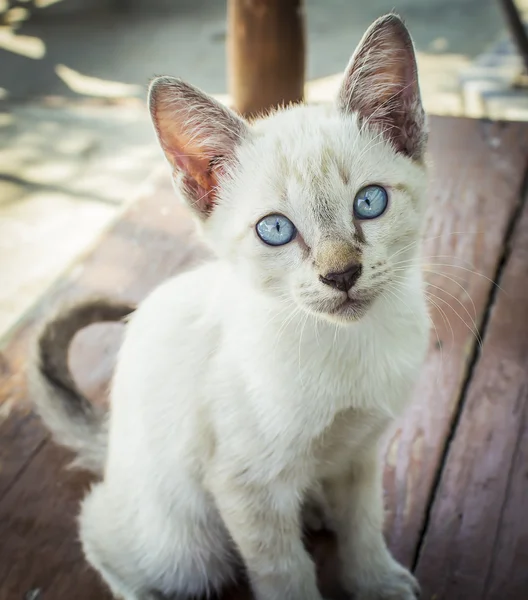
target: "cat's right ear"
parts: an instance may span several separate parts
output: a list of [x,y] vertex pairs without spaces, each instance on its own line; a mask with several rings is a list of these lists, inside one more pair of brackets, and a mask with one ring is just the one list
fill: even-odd
[[245,121],[211,97],[192,86],[176,78],[158,77],[152,83],[149,90],[149,108],[158,139],[167,159],[172,166],[175,174],[180,173],[184,195],[190,206],[200,218],[205,218],[213,211],[216,201],[219,180],[225,172],[233,167],[236,160],[236,150],[241,141],[249,135],[249,129]]

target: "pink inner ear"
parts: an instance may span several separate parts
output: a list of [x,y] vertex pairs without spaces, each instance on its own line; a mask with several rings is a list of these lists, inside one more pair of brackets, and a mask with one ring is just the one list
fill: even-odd
[[183,176],[183,183],[191,194],[198,209],[208,212],[214,204],[215,189],[217,182],[216,174],[211,165],[210,149],[205,145],[199,127],[192,138],[189,131],[176,120],[169,119],[168,111],[164,111],[156,115],[156,123],[161,144],[167,158],[175,170],[181,172]]
[[210,212],[216,201],[216,189],[225,170],[226,163],[235,160],[237,144],[247,134],[247,127],[244,121],[210,97],[195,88],[176,79],[161,78],[153,83],[150,94],[150,105],[151,115],[163,150],[168,160],[175,170],[182,174],[182,181],[191,206],[204,214]]
[[[217,195],[216,191],[219,180],[224,173],[223,161],[216,157],[209,160],[207,158],[199,157],[194,158],[180,154],[175,157],[175,164],[179,169],[183,176],[181,182],[188,197],[192,199],[193,207],[205,214],[209,214],[215,208]],[[207,161],[207,165],[196,165],[201,160]],[[195,173],[198,168],[198,174]]]
[[181,180],[182,191],[190,203],[192,208],[197,210],[202,214],[207,215],[211,213],[216,204],[216,196],[214,187],[206,188],[202,187],[198,182],[186,173],[184,171]]

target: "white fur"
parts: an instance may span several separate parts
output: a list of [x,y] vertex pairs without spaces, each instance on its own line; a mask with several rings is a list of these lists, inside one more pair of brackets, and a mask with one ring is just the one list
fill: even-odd
[[[417,587],[413,577],[392,559],[382,538],[383,513],[378,441],[389,424],[405,407],[425,353],[429,327],[417,249],[425,205],[425,172],[422,165],[395,151],[381,134],[359,126],[356,117],[332,107],[295,107],[257,123],[237,150],[238,162],[220,184],[216,208],[203,224],[205,237],[219,258],[160,286],[142,304],[128,325],[112,388],[108,452],[103,481],[94,486],[81,507],[81,535],[86,556],[116,594],[130,600],[156,597],[155,592],[178,598],[217,589],[234,576],[241,563],[246,567],[257,600],[320,600],[313,565],[301,542],[301,507],[312,495],[323,502],[327,520],[338,534],[343,586],[359,600],[414,600]],[[362,223],[362,274],[349,295],[373,298],[366,312],[330,317],[324,310],[344,295],[318,279],[358,250],[351,204],[358,189],[373,182],[389,190],[390,206],[381,218]],[[268,213],[284,213],[295,223],[300,235],[286,247],[266,247],[255,235],[255,223]],[[323,197],[328,209],[320,213]]]

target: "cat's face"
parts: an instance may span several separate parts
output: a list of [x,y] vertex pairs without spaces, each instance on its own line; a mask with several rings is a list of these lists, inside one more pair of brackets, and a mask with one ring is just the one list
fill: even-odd
[[297,107],[268,119],[259,124],[250,144],[241,149],[239,167],[220,194],[217,208],[210,217],[206,230],[219,252],[231,261],[252,284],[270,295],[293,300],[305,309],[333,319],[347,319],[360,317],[375,298],[386,290],[389,283],[401,276],[401,268],[416,250],[425,204],[425,176],[423,166],[398,153],[377,134],[368,130],[360,133],[357,119],[340,114],[334,108],[314,107]]
[[373,24],[350,62],[336,105],[312,107],[300,106],[281,111],[251,126],[200,92],[176,80],[162,79],[151,90],[151,111],[165,153],[178,172],[181,190],[201,220],[210,243],[218,254],[231,262],[241,277],[272,299],[291,303],[331,321],[348,322],[361,317],[378,296],[394,293],[390,285],[399,279],[416,249],[425,207],[425,171],[422,160],[426,134],[416,75],[414,52],[407,32],[400,20],[391,15]]

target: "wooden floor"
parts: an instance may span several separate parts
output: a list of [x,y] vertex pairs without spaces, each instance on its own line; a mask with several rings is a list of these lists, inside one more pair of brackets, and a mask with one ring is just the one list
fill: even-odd
[[[525,202],[525,173],[528,162],[528,125],[436,118],[432,120],[431,153],[435,165],[425,239],[424,262],[435,325],[427,361],[415,393],[414,405],[388,438],[385,450],[386,471],[387,539],[396,556],[415,570],[423,586],[425,600],[528,600],[528,206]],[[93,572],[84,564],[77,541],[75,518],[78,502],[89,482],[85,475],[64,470],[68,457],[51,443],[29,407],[23,372],[35,323],[66,299],[99,292],[137,301],[164,278],[189,267],[204,254],[193,238],[187,217],[174,199],[166,174],[158,183],[121,218],[86,259],[66,276],[0,347],[0,600],[69,600],[108,599],[108,595]],[[91,397],[103,402],[120,334],[119,326],[93,326],[78,336],[71,355],[74,372]],[[309,540],[321,567],[322,579],[331,582],[335,564],[331,539]],[[226,592],[225,600],[249,598],[245,591]]]

